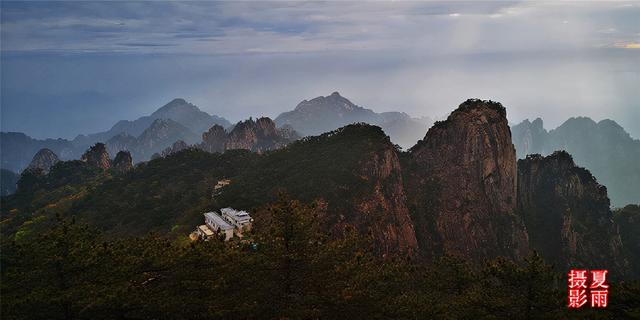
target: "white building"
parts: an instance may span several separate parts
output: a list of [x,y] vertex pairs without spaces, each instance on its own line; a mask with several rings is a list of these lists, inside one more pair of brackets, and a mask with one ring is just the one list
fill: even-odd
[[223,218],[229,223],[235,227],[235,232],[239,235],[237,236],[242,236],[242,232],[251,230],[253,220],[247,211],[239,211],[232,208],[224,208],[220,210],[222,214],[222,218]]
[[214,232],[220,234],[224,236],[224,240],[227,241],[233,237],[234,231],[234,227],[231,225],[216,213],[214,212],[208,212],[204,213],[205,221],[206,226]]

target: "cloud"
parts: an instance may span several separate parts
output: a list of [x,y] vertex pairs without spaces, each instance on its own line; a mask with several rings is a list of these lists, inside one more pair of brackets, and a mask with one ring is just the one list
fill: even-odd
[[[599,119],[610,116],[640,137],[637,85],[640,73],[634,48],[640,41],[640,5],[636,2],[457,2],[164,2],[2,2],[2,130],[38,131],[38,136],[73,135],[106,128],[118,119],[134,119],[181,95],[208,111],[235,120],[258,115],[274,116],[295,106],[299,101],[339,90],[355,102],[380,111],[399,110],[417,116],[442,116],[468,97],[483,97],[501,101],[508,105],[510,121],[543,116],[550,127],[570,116],[585,115]],[[86,110],[86,116],[79,114],[69,122],[56,115],[62,110]],[[42,125],[48,115],[63,122],[52,125]]]

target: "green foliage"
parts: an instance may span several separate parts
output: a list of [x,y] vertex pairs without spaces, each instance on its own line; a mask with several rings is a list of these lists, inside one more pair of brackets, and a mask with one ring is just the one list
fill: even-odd
[[504,319],[631,318],[640,312],[640,288],[637,282],[611,283],[610,308],[603,310],[570,310],[565,307],[566,278],[556,273],[535,254],[521,264],[505,260],[496,260],[482,267],[472,265],[458,258],[445,256],[431,265],[400,259],[383,259],[372,255],[370,239],[353,232],[343,238],[336,239],[325,233],[318,223],[318,211],[314,205],[306,205],[281,195],[275,203],[262,209],[261,216],[265,218],[255,225],[251,243],[243,241],[216,241],[187,243],[169,240],[153,234],[107,242],[99,232],[75,221],[56,218],[50,230],[21,242],[3,238],[1,250],[2,278],[0,289],[3,319],[197,319],[210,318],[233,319],[389,319]]
[[278,191],[283,190],[300,200],[310,202],[322,196],[329,204],[329,209],[334,212],[344,212],[349,208],[354,198],[361,196],[370,190],[371,181],[367,181],[360,172],[365,161],[370,160],[373,155],[393,146],[379,127],[363,124],[355,124],[318,136],[305,138],[282,149],[265,154],[255,166],[251,167],[234,179],[218,200],[220,204],[244,208],[256,208],[266,203],[275,201]]

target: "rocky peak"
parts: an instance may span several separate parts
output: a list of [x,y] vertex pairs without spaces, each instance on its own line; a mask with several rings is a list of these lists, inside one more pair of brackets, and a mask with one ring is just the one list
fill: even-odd
[[539,251],[543,257],[561,267],[589,267],[596,266],[624,273],[627,267],[621,252],[622,245],[618,229],[614,222],[606,187],[600,185],[588,170],[576,166],[570,154],[564,151],[557,151],[548,156],[532,155],[518,161],[518,211],[525,223],[529,234],[531,247]]
[[37,173],[41,172],[42,173],[47,174],[53,165],[60,161],[58,157],[54,152],[47,148],[43,148],[36,153],[33,158],[27,169],[32,172]]
[[92,166],[104,169],[110,169],[110,160],[108,152],[105,144],[101,143],[97,143],[93,146],[92,146],[82,155],[81,160]]
[[215,153],[222,153],[224,150],[224,145],[226,138],[226,131],[222,126],[218,125],[214,125],[206,132],[202,133],[202,143],[200,144],[200,148],[208,152]]
[[264,117],[256,120],[250,119],[245,121],[239,122],[227,136],[224,146],[225,150],[234,149],[245,149],[260,152],[276,149],[281,147],[293,141],[286,138],[276,126],[275,122],[269,118]]
[[133,162],[132,157],[129,151],[119,151],[113,161],[113,166],[112,164],[113,169],[114,169],[121,172],[125,172],[131,170],[133,167]]
[[179,140],[175,142],[174,141],[173,145],[167,148],[161,152],[160,156],[163,157],[176,153],[189,148],[189,145],[185,142],[181,140]]
[[334,92],[328,96],[320,96],[310,100],[304,100],[296,106],[295,111],[303,111],[310,112],[317,111],[325,109],[348,112],[358,108],[360,108],[354,104],[346,98],[341,96],[338,92]]
[[548,133],[543,126],[543,122],[541,118],[536,118],[532,123],[527,119],[512,127],[512,138],[513,142],[516,146],[517,158],[521,159],[531,154],[543,153],[546,147],[548,138]]
[[519,218],[515,213],[516,203],[516,157],[506,116],[506,110],[499,102],[471,99],[463,103],[444,121],[437,122],[417,145],[409,150],[415,163],[410,182],[414,190],[433,190],[434,195],[429,201],[417,194],[412,201],[416,207],[417,223],[417,233],[436,233],[443,253],[459,255],[478,260],[499,256],[522,257],[528,253],[527,235]]

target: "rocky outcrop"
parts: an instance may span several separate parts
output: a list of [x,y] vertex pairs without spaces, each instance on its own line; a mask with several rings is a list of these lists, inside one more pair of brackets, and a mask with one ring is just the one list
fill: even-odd
[[52,151],[45,148],[38,151],[34,156],[31,162],[26,170],[28,170],[34,173],[39,173],[48,174],[48,173],[53,165],[60,161],[57,155]]
[[436,254],[443,253],[463,256],[478,261],[499,256],[519,258],[528,254],[527,234],[521,221],[515,213],[516,205],[516,159],[505,108],[498,102],[470,99],[463,103],[444,121],[436,122],[423,139],[410,150],[412,164],[407,168],[411,193],[409,201],[416,224],[416,233],[431,235],[419,243],[429,253]]
[[220,153],[224,152],[226,137],[227,133],[223,127],[219,125],[214,125],[206,132],[202,133],[202,143],[200,144],[200,148],[205,151],[212,153]]
[[208,152],[215,153],[221,153],[226,150],[239,149],[245,149],[260,153],[266,151],[280,148],[298,139],[299,135],[291,127],[277,128],[274,122],[270,118],[265,117],[255,120],[251,119],[237,123],[228,134],[223,127],[216,125],[212,127],[202,135],[203,140],[197,147]]
[[618,229],[613,219],[606,187],[600,185],[588,170],[576,166],[571,156],[567,152],[559,151],[549,156],[531,155],[525,159],[518,161],[518,210],[526,225],[529,235],[531,247],[539,251],[542,256],[562,268],[576,267],[612,269],[622,273],[627,269],[626,262],[621,253],[622,244]]
[[85,162],[91,166],[103,169],[110,169],[110,161],[109,154],[106,147],[104,143],[97,143],[88,149],[81,157],[81,161]]
[[162,152],[159,157],[165,157],[175,153],[179,152],[188,148],[189,148],[189,145],[185,142],[181,140],[177,140],[171,147],[169,147],[162,151]]
[[131,170],[133,167],[133,162],[132,157],[129,151],[119,151],[113,161],[112,168],[117,171],[121,172],[125,172]]

